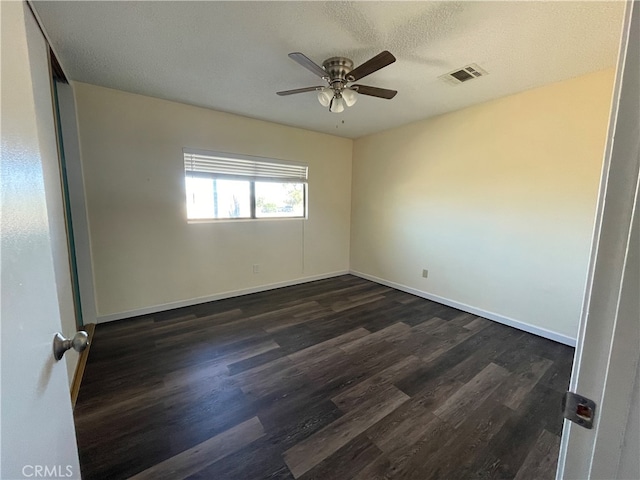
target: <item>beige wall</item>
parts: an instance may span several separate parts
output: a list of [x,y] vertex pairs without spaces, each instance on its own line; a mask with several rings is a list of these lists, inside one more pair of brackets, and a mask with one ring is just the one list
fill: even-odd
[[[75,84],[98,319],[106,320],[126,316],[126,312],[148,309],[243,290],[346,271],[349,267],[351,163],[353,144],[351,140],[162,100],[84,84]],[[309,220],[277,220],[188,224],[186,214],[182,147],[269,157],[309,163]],[[260,264],[260,273],[253,274],[252,264]]]
[[[525,92],[355,141],[85,84],[75,84],[98,319],[107,320],[162,307],[341,272],[348,269],[410,289],[464,308],[468,306],[499,320],[512,321],[563,341],[575,339],[584,286],[613,79],[612,69]],[[310,167],[308,220],[187,224],[185,217],[182,147],[197,148],[307,162]],[[260,264],[260,274],[253,274],[252,264]],[[421,277],[423,267],[430,271],[427,280]]]
[[[612,69],[561,82],[356,140],[353,158],[351,249],[351,269],[489,314],[493,318],[526,326],[531,331],[546,333],[564,342],[576,337],[584,288],[609,112],[614,73]],[[422,278],[422,269],[429,269],[428,279]]]

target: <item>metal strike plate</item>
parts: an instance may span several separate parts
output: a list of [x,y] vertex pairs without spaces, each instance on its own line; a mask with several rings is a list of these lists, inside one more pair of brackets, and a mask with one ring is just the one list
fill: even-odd
[[563,417],[579,425],[588,429],[593,429],[593,421],[595,416],[596,406],[595,402],[578,394],[571,392],[566,392],[563,398]]

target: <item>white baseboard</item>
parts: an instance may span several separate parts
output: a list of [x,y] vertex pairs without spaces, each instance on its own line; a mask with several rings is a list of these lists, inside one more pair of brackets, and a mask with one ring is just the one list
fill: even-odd
[[352,270],[348,272],[353,275],[399,290],[473,314],[477,315],[520,330],[567,345],[574,347],[576,346],[576,339],[563,334],[539,327],[507,317],[491,312],[490,312],[439,296],[425,292],[397,283],[360,272]]
[[299,278],[291,280],[232,291],[185,300],[178,301],[112,314],[97,316],[97,323],[102,323],[165,311],[223,299],[261,292],[278,288],[296,285],[318,280],[326,279],[348,274],[349,270],[344,270],[329,273]]
[[229,298],[290,286],[306,283],[313,281],[336,277],[341,275],[350,274],[402,291],[476,315],[564,344],[574,347],[576,346],[576,339],[563,334],[539,327],[507,317],[422,291],[394,282],[353,270],[345,270],[305,277],[238,290],[173,302],[112,314],[97,316],[97,323],[102,323],[154,313]]

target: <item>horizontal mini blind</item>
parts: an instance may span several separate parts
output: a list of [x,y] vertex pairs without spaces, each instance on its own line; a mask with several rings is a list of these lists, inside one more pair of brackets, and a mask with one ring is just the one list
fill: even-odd
[[287,182],[307,182],[308,166],[273,159],[212,152],[207,152],[184,149],[184,166],[186,175],[222,177]]

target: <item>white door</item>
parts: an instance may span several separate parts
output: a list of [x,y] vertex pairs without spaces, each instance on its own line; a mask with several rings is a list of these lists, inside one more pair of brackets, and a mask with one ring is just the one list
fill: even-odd
[[4,2],[0,3],[1,41],[1,109],[0,220],[1,302],[0,307],[1,329],[1,402],[0,406],[1,454],[0,477],[4,479],[35,478],[80,478],[78,457],[67,373],[64,361],[56,362],[52,354],[53,335],[61,329],[58,289],[67,289],[69,285],[57,285],[54,270],[54,247],[49,223],[52,210],[61,211],[60,205],[51,204],[62,199],[46,192],[59,191],[59,172],[51,96],[47,45],[25,2]]
[[640,479],[640,421],[638,417],[638,367],[640,356],[640,262],[639,226],[640,215],[638,194],[640,155],[640,2],[627,2],[607,150],[605,158],[586,295],[571,381],[570,390],[595,401],[597,405],[593,429],[589,430],[565,420],[557,478],[578,479]]

